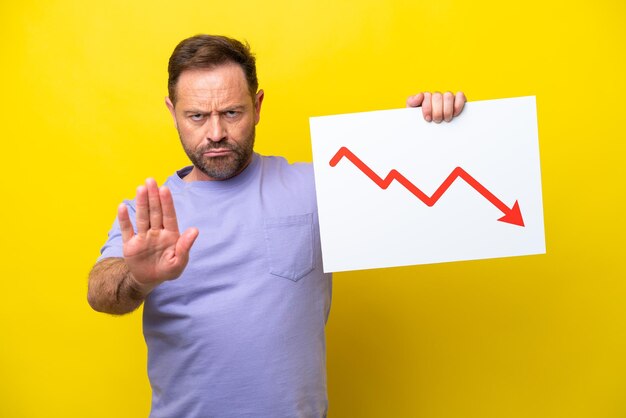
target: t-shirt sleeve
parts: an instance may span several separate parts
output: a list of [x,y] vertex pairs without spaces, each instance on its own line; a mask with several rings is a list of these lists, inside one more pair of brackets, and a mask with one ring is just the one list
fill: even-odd
[[[122,237],[117,216],[108,234],[108,238],[100,251],[101,254],[96,261],[101,261],[102,259],[116,257],[123,257],[123,246]],[[124,202],[127,206],[131,222],[136,233],[136,228],[135,223],[136,219],[135,202],[130,200],[125,200]]]

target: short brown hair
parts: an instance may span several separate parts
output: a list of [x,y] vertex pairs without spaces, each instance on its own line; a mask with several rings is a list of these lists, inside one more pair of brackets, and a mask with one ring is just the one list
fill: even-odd
[[251,96],[254,98],[258,88],[255,59],[248,44],[243,44],[239,41],[225,36],[209,35],[200,34],[183,40],[175,48],[169,60],[168,69],[168,93],[173,104],[176,100],[176,88],[177,82],[182,72],[189,69],[212,68],[221,64],[232,63],[238,64],[242,69],[245,75]]

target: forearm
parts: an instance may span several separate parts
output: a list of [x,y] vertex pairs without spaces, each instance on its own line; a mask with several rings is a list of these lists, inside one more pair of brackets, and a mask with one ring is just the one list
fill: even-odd
[[138,284],[133,278],[123,258],[106,258],[95,264],[89,275],[88,290],[88,301],[91,307],[96,311],[119,315],[131,312],[139,307],[151,289],[145,287]]

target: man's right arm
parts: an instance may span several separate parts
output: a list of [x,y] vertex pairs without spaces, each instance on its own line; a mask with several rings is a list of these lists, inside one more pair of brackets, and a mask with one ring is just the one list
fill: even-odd
[[96,263],[89,275],[88,292],[88,301],[93,310],[115,314],[122,314],[131,312],[141,305],[146,296],[157,286],[167,280],[173,280],[180,276],[187,264],[191,247],[198,235],[197,228],[189,228],[183,234],[179,233],[175,210],[171,193],[167,187],[159,188],[153,179],[148,179],[145,186],[140,186],[137,191],[136,202],[136,231],[133,230],[127,207],[123,204],[118,207],[118,218],[123,244],[123,258],[106,258]]
[[139,307],[151,289],[138,283],[133,277],[129,270],[124,258],[105,258],[94,265],[89,275],[88,288],[88,301],[91,307],[96,311],[113,314],[120,315],[132,312]]

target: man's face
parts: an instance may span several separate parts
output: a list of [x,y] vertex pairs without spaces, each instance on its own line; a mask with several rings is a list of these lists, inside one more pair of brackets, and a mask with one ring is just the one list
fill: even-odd
[[263,98],[263,90],[259,91],[254,98],[251,97],[243,70],[236,64],[228,63],[213,68],[186,70],[180,75],[176,88],[176,101],[175,106],[167,97],[166,104],[172,115],[183,147],[194,166],[193,170],[185,179],[190,181],[201,180],[225,180],[238,174],[251,162],[255,135],[255,125],[259,122],[261,105]]

